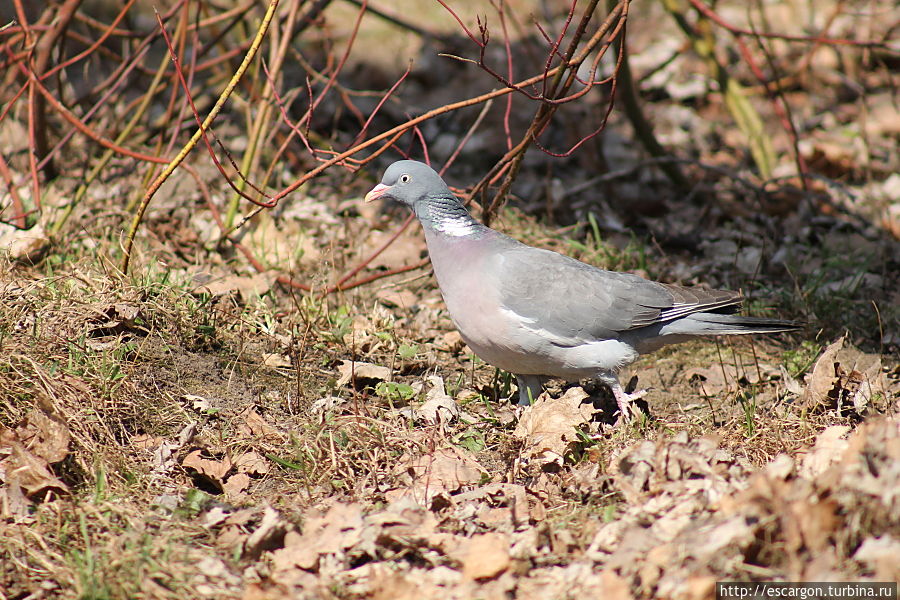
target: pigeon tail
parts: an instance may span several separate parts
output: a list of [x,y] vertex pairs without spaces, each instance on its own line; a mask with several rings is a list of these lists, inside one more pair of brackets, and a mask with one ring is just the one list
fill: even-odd
[[801,325],[789,320],[774,319],[753,317],[735,314],[725,314],[713,312],[698,312],[665,324],[660,328],[659,335],[663,336],[670,335],[702,336],[709,335],[735,335],[777,333],[793,331],[801,329]]

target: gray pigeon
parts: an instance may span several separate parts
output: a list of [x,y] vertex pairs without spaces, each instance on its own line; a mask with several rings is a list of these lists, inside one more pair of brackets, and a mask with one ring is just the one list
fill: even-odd
[[417,161],[403,160],[390,165],[381,182],[364,197],[367,202],[380,198],[394,199],[411,207],[423,227],[431,262],[448,311],[463,340],[484,362],[517,375],[520,405],[527,405],[541,393],[544,380],[551,378],[574,380],[595,377],[610,387],[623,418],[630,417],[630,403],[647,392],[625,393],[616,376],[617,371],[642,355],[664,346],[702,336],[784,332],[800,328],[791,321],[747,317],[735,314],[740,308],[742,298],[738,292],[684,287],[650,281],[636,275],[603,270],[552,251],[527,246],[476,221],[433,169]]

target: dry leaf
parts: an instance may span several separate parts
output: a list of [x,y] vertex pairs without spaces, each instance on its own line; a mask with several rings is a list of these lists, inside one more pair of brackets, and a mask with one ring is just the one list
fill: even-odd
[[337,396],[327,396],[316,400],[312,403],[310,409],[314,414],[318,414],[324,418],[325,413],[332,411],[344,404],[346,400]]
[[426,401],[415,412],[416,416],[421,418],[430,423],[448,423],[460,415],[460,410],[459,406],[453,398],[446,394],[443,379],[439,376],[434,375],[427,377],[433,386],[426,395]]
[[189,453],[182,461],[182,466],[186,468],[190,468],[214,482],[217,486],[222,487],[225,477],[232,467],[232,462],[227,456],[222,459],[208,458],[203,457],[204,450],[198,449]]
[[244,301],[261,296],[269,291],[274,283],[277,274],[273,272],[264,272],[251,275],[239,275],[232,273],[227,273],[219,277],[210,278],[202,284],[202,288],[213,296],[220,296],[232,292],[237,292]]
[[432,453],[412,459],[401,459],[401,464],[397,469],[397,474],[405,474],[411,477],[410,488],[393,490],[385,495],[389,501],[395,501],[407,496],[427,505],[436,495],[455,492],[464,486],[478,483],[486,474],[485,470],[470,453],[460,448],[454,446],[438,449]]
[[348,361],[344,360],[337,367],[340,376],[337,382],[338,387],[345,385],[353,380],[357,390],[374,382],[387,381],[390,377],[390,370],[389,368],[365,362]]
[[283,440],[281,432],[276,428],[271,425],[251,407],[242,412],[238,417],[244,421],[239,423],[237,429],[239,434],[243,437],[263,437],[261,438],[276,437]]
[[[895,202],[887,207],[886,206],[882,214],[881,223],[883,228],[891,233],[896,240],[900,240],[900,202]],[[899,183],[900,181],[900,176],[895,173],[891,178],[896,178]]]
[[160,473],[168,471],[175,466],[175,453],[192,439],[196,431],[196,423],[189,423],[182,428],[179,433],[178,438],[175,442],[161,441],[159,445],[153,452],[153,459],[154,471]]
[[900,540],[895,539],[889,533],[879,537],[870,537],[865,539],[853,555],[853,559],[862,562],[875,572],[875,579],[882,581],[900,580],[900,562],[898,558],[900,554]]
[[10,503],[10,511],[16,511],[23,503],[22,493],[32,500],[42,499],[48,492],[59,494],[69,493],[68,486],[54,475],[49,465],[63,460],[68,454],[70,435],[68,428],[58,419],[38,410],[32,410],[15,430],[0,426],[0,481],[6,482],[7,488],[6,496]]
[[207,413],[213,409],[213,403],[205,397],[193,394],[183,394],[180,399],[187,402],[189,402],[192,409],[201,413]]
[[129,440],[132,447],[142,450],[152,450],[158,447],[161,442],[163,441],[161,437],[145,433],[140,433],[135,435]]
[[590,562],[579,561],[565,566],[552,566],[530,571],[528,577],[523,577],[518,580],[516,588],[516,597],[527,599],[561,598],[572,599],[586,599],[601,598],[605,600],[631,600],[630,586],[626,578],[621,577],[608,567],[602,571]]
[[38,261],[44,252],[49,246],[50,240],[42,225],[38,224],[27,230],[23,230],[0,222],[0,252],[8,255],[11,260],[32,264]]
[[245,495],[244,493],[250,483],[250,477],[245,473],[237,473],[227,478],[225,482],[221,484],[221,488],[226,495],[233,500],[237,498],[240,498]]
[[849,444],[845,437],[850,430],[850,426],[840,425],[832,425],[819,434],[812,449],[803,456],[800,472],[801,475],[808,479],[813,480],[833,464],[839,461]]
[[835,360],[837,353],[843,345],[845,337],[843,336],[825,348],[817,360],[808,381],[804,402],[807,407],[817,406],[827,403],[828,394],[833,389],[835,378]]
[[51,464],[60,463],[68,454],[68,448],[71,436],[67,426],[58,418],[51,416],[40,410],[32,410],[27,415],[23,423],[16,428],[16,436],[29,452]]
[[64,494],[68,493],[68,487],[53,474],[46,460],[29,452],[19,442],[13,442],[6,450],[10,454],[0,462],[0,479],[3,479],[9,488],[20,488],[29,499],[36,500],[43,498],[47,493]]
[[464,341],[458,331],[454,330],[446,333],[441,336],[438,348],[455,354],[460,352],[465,345]]
[[[6,485],[0,487],[0,517],[18,519],[22,519],[28,516],[31,509],[31,502],[27,499],[22,490],[18,485]],[[2,464],[0,464],[0,480],[2,480]]]
[[465,577],[472,579],[479,579],[494,578],[510,567],[511,560],[509,549],[509,540],[507,536],[499,533],[487,533],[485,534],[476,534],[462,546],[461,553],[462,570]]
[[843,411],[845,407],[852,407],[857,414],[863,414],[869,405],[873,396],[877,393],[884,395],[886,389],[881,360],[878,355],[864,353],[852,347],[843,347],[843,337],[825,349],[817,361],[810,376],[805,401],[808,408],[814,409],[823,407]]
[[289,356],[279,353],[264,353],[262,357],[264,365],[271,368],[292,368],[292,363]]
[[254,451],[249,451],[233,459],[234,466],[239,473],[245,473],[253,475],[263,475],[269,473],[270,467],[268,460],[260,454]]
[[789,512],[782,517],[782,522],[785,528],[786,545],[788,549],[798,553],[800,549],[805,549],[815,554],[823,551],[829,544],[834,531],[840,524],[841,520],[837,513],[839,504],[832,498],[819,498],[811,494],[806,498],[789,503]]
[[[354,503],[336,503],[323,515],[314,510],[309,512],[303,526],[303,533],[288,532],[285,537],[285,547],[274,552],[272,556],[274,569],[288,576],[290,571],[298,567],[305,570],[317,570],[321,556],[337,556],[358,542],[364,523],[361,505]],[[279,573],[274,573],[272,579],[279,580]]]
[[270,506],[266,505],[262,518],[258,527],[247,539],[244,545],[244,558],[257,559],[265,551],[281,547],[287,532],[291,526],[281,517],[279,513]]
[[408,289],[392,286],[379,289],[376,293],[376,298],[383,304],[391,308],[398,308],[406,311],[417,304],[419,300],[418,296]]
[[570,388],[560,399],[553,399],[543,395],[533,404],[525,409],[514,432],[517,438],[524,440],[523,453],[528,457],[535,458],[539,457],[549,462],[561,460],[572,444],[579,439],[578,432],[580,428],[590,422],[593,412],[593,407],[589,405],[582,405],[582,400],[589,396],[580,387]]
[[604,600],[632,600],[633,597],[630,590],[630,586],[627,580],[621,577],[612,570],[604,570],[601,574],[601,581],[603,585],[603,596]]

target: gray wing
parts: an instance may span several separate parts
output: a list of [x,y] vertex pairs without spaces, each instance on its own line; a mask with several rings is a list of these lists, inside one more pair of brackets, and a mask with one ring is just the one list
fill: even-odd
[[527,328],[542,331],[558,345],[574,345],[590,340],[617,338],[623,332],[677,319],[692,313],[704,311],[733,312],[740,306],[740,295],[734,292],[681,287],[653,282],[632,274],[606,271],[554,252],[517,244],[498,254],[495,273],[500,287],[500,298],[505,307],[519,316]]

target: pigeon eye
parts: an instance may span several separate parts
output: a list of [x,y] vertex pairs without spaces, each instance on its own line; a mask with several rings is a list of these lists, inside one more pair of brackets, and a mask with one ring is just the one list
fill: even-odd
[[406,174],[402,174],[398,180],[402,183],[408,183],[411,179],[410,175]]

